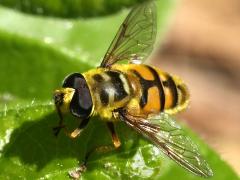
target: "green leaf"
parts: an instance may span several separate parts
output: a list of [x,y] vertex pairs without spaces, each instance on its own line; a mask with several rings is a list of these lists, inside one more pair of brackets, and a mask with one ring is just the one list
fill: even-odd
[[[86,152],[101,145],[107,145],[111,144],[111,140],[110,135],[104,123],[97,118],[93,118],[90,123],[78,139],[71,139],[65,136],[63,132],[56,138],[52,132],[52,128],[57,124],[58,118],[51,103],[47,103],[44,105],[39,105],[35,104],[15,109],[0,113],[1,123],[0,136],[1,138],[0,179],[16,179],[20,177],[28,179],[46,178],[61,179],[66,179],[68,176],[68,171],[75,169],[78,163],[82,163]],[[87,170],[82,176],[83,179],[90,179],[94,178],[103,179],[126,179],[131,178],[136,179],[140,178],[163,179],[203,179],[188,172],[166,157],[162,152],[124,124],[118,123],[117,130],[122,143],[121,149],[107,153],[96,153],[91,155],[88,163]],[[218,155],[211,150],[192,133],[188,133],[193,137],[196,143],[200,145],[201,151],[208,161],[213,169],[214,175],[211,179],[221,180],[228,179],[237,179],[236,174],[232,171],[230,167],[223,162]],[[66,117],[68,124],[73,126],[78,122],[71,117]]]
[[[58,124],[58,117],[51,102],[52,94],[55,89],[61,86],[61,82],[66,75],[73,72],[83,72],[98,65],[122,21],[129,11],[127,9],[115,15],[85,19],[63,19],[26,15],[0,6],[0,125],[0,179],[68,179],[68,172],[77,167],[78,163],[82,162],[86,152],[100,145],[111,144],[111,139],[104,122],[94,117],[79,138],[73,140],[66,137],[62,131],[58,138],[54,137],[51,129]],[[82,175],[82,179],[137,179],[141,178],[162,179],[201,179],[184,170],[164,155],[154,146],[124,124],[120,122],[116,128],[122,142],[122,147],[118,150],[104,154],[100,153],[95,153],[90,157],[87,171]],[[214,179],[237,179],[237,175],[233,171],[219,156],[193,134],[189,132],[194,141],[200,145],[200,149],[214,171]],[[168,16],[174,6],[174,0],[158,0],[158,16],[159,36],[163,37]],[[74,128],[79,123],[69,115],[66,119],[69,127]]]

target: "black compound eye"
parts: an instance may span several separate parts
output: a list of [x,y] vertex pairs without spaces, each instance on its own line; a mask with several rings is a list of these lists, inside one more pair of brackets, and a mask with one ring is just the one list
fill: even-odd
[[63,83],[62,87],[66,88],[67,87],[77,89],[81,86],[81,81],[85,80],[82,74],[78,73],[73,73],[66,77]]
[[70,110],[73,115],[82,119],[87,119],[91,114],[93,106],[92,98],[90,92],[89,88],[85,79],[84,76],[78,73],[74,73],[70,75],[64,80],[63,87],[66,88],[74,88],[75,90],[75,91],[70,104]]
[[70,110],[73,115],[79,118],[83,119],[87,119],[91,114],[93,106],[92,101],[92,100],[89,90],[88,92],[87,89],[84,91],[76,91],[73,96],[72,100],[70,104]]

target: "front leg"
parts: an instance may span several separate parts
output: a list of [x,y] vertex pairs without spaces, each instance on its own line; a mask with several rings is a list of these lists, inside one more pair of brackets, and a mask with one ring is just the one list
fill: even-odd
[[85,119],[80,122],[82,123],[80,123],[78,128],[77,128],[71,132],[67,131],[66,128],[64,129],[66,134],[71,138],[75,138],[80,135],[80,134],[86,126],[88,124],[89,120],[89,118],[87,119]]
[[63,126],[63,117],[61,112],[58,106],[56,106],[57,112],[59,116],[60,119],[58,125],[59,126],[53,127],[53,132],[55,136],[59,136],[57,135],[59,134],[61,129],[66,127],[65,126],[64,124]]
[[66,127],[65,126],[64,124],[63,126],[63,119],[61,115],[60,116],[60,120],[58,124],[58,126],[54,127],[53,128],[53,132],[56,137],[57,137],[60,132],[61,129]]
[[60,132],[60,131],[63,127],[65,130],[65,125],[61,124],[57,125],[59,126],[53,127],[53,132],[56,137],[57,137]]

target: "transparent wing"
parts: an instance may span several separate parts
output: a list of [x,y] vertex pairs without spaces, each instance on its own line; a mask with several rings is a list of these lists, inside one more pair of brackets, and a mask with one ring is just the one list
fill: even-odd
[[144,3],[133,8],[124,21],[120,27],[107,52],[104,57],[102,62],[100,66],[103,67],[108,67],[120,60],[136,60],[141,61],[145,59],[149,55],[153,48],[153,45],[155,41],[156,33],[156,7],[153,1],[148,1]]
[[212,171],[206,162],[199,153],[199,152],[196,146],[189,137],[186,136],[182,128],[178,125],[173,117],[167,114],[163,113],[159,115],[150,117],[147,119],[142,119],[138,117],[130,116],[132,115],[121,113],[120,118],[130,126],[151,141],[158,147],[168,156],[176,162],[188,170],[197,175],[205,177],[209,177],[213,175]]

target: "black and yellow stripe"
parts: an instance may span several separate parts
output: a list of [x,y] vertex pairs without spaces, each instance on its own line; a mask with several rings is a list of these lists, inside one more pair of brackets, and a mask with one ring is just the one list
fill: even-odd
[[139,104],[143,111],[162,112],[160,111],[169,110],[179,111],[185,108],[188,99],[188,92],[184,84],[179,79],[175,79],[170,75],[157,69],[147,65],[132,65],[131,70],[134,75],[138,78],[141,88],[141,92]]
[[94,86],[95,86],[97,93],[94,94],[99,94],[99,96],[100,102],[102,106],[112,106],[113,104],[123,100],[128,97],[128,96],[130,92],[130,87],[127,79],[123,73],[122,72],[114,71],[105,71],[104,73],[98,74],[93,75],[92,79],[93,78],[95,82],[93,85]]
[[140,98],[140,107],[143,108],[149,103],[150,103],[148,98],[149,96],[149,89],[153,87],[157,87],[159,95],[158,93],[158,95],[160,100],[160,104],[159,111],[163,111],[164,110],[165,98],[163,87],[161,82],[160,78],[155,70],[149,66],[146,66],[146,67],[152,75],[154,77],[153,80],[148,80],[144,79],[141,75],[137,70],[133,70],[133,72],[139,79],[141,85],[142,93],[141,97]]
[[166,101],[165,108],[173,108],[177,106],[178,104],[179,95],[178,94],[176,84],[173,80],[173,78],[168,74],[165,75],[166,79],[166,81],[165,79],[162,83],[164,87],[166,97],[167,95],[167,91],[169,91],[170,92],[169,95],[172,96],[170,104],[168,105]]

